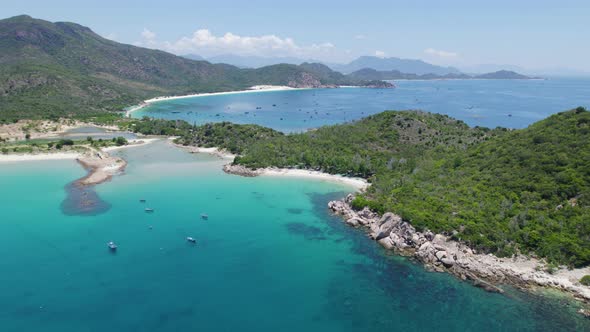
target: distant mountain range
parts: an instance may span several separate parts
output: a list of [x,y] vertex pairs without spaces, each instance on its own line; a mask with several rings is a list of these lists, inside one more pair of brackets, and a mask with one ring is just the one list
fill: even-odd
[[[505,79],[525,79],[530,77],[516,73],[525,70],[519,67],[507,65],[486,65],[465,67],[465,72],[453,67],[438,66],[420,60],[406,59],[391,57],[384,58],[372,56],[362,56],[347,64],[323,63],[334,70],[358,79],[384,79],[388,80],[399,79],[456,79],[483,78],[483,73],[490,78]],[[269,65],[284,64],[321,63],[317,60],[306,60],[294,57],[276,57],[244,56],[232,54],[228,54],[205,58],[194,54],[190,54],[183,57],[194,60],[204,60],[218,64],[222,63],[244,68],[258,68]]]
[[538,76],[559,77],[590,77],[590,72],[581,71],[576,69],[559,67],[555,68],[547,67],[549,68],[541,68],[531,69],[513,65],[483,64],[478,65],[462,66],[460,69],[465,73],[478,74],[503,70],[507,70],[517,72],[526,75]]
[[265,66],[280,64],[294,64],[298,65],[306,62],[309,63],[319,63],[321,62],[311,59],[302,59],[294,57],[275,57],[271,58],[256,56],[242,56],[230,54],[226,54],[224,55],[220,55],[207,58],[207,61],[214,63],[224,63],[231,64],[238,67],[243,68],[257,68]]
[[195,54],[188,54],[186,55],[181,56],[183,57],[191,60],[200,61],[206,61],[206,59],[199,55]]
[[105,111],[116,111],[146,99],[158,96],[246,89],[254,85],[284,85],[294,87],[332,87],[340,85],[353,85],[387,87],[392,85],[384,82],[367,82],[344,76],[321,64],[305,64],[301,65],[281,64],[254,69],[243,69],[227,64],[212,64],[206,61],[191,60],[158,50],[149,49],[118,43],[101,37],[88,28],[74,23],[64,22],[53,23],[24,15],[0,20],[0,122],[18,118],[101,114]]
[[354,72],[348,75],[351,78],[362,80],[398,80],[402,79],[407,80],[422,80],[445,79],[532,79],[533,77],[526,76],[512,71],[502,70],[494,72],[482,74],[474,75],[450,73],[445,75],[429,74],[418,75],[413,73],[404,73],[396,70],[388,71],[379,71],[372,69],[366,68]]
[[346,74],[363,69],[368,68],[380,71],[390,71],[394,70],[406,73],[411,73],[419,75],[430,74],[442,75],[453,74],[462,74],[457,68],[437,66],[420,60],[410,59],[403,59],[392,57],[384,58],[372,56],[363,56],[347,64],[341,65],[331,65],[331,68]]
[[327,63],[311,59],[304,59],[293,57],[275,57],[245,56],[232,54],[228,54],[204,58],[198,55],[190,54],[183,57],[194,60],[206,60],[212,63],[223,63],[232,65],[243,68],[257,68],[270,65],[281,64],[301,64],[305,62],[312,63],[322,63],[334,70],[346,74],[359,70],[367,68],[383,71],[397,70],[401,72],[419,74],[417,75],[430,74],[442,75],[451,74],[462,74],[458,69],[451,67],[443,67],[427,63],[421,60],[403,59],[391,57],[387,58],[383,58],[371,56],[362,56],[347,64],[343,64]]

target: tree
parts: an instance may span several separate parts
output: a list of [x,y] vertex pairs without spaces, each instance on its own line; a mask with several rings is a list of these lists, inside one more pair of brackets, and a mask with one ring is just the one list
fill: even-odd
[[121,146],[129,144],[128,143],[127,139],[123,137],[120,136],[116,138],[115,142],[117,146]]

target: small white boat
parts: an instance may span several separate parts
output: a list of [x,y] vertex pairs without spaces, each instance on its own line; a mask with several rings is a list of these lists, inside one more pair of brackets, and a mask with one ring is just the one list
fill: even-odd
[[200,217],[201,215],[201,219],[206,220],[208,220],[208,215],[206,214],[201,214]]
[[117,245],[112,241],[111,241],[107,243],[108,248],[113,251],[117,250]]
[[196,243],[196,240],[192,237],[187,237],[186,239],[187,241],[192,243]]
[[154,212],[154,209],[150,208],[145,208],[145,212],[150,213]]
[[145,199],[141,199],[139,200],[141,203],[145,203],[147,201]]

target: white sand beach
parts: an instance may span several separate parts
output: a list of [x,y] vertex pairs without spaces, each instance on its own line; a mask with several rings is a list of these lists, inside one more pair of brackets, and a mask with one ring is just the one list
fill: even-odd
[[149,144],[154,142],[160,140],[160,138],[137,138],[139,139],[134,139],[128,140],[128,144],[127,145],[119,146],[106,147],[101,149],[101,150],[106,152],[130,148],[137,147]]
[[185,98],[202,97],[220,95],[241,94],[246,93],[269,92],[273,91],[294,90],[302,90],[305,88],[294,88],[286,86],[266,85],[256,85],[258,86],[253,86],[246,90],[228,91],[224,92],[204,93],[191,94],[187,95],[175,96],[166,96],[158,97],[146,100],[139,105],[134,106],[126,111],[125,117],[130,117],[132,113],[145,107],[150,105],[151,103],[168,100],[183,99]]
[[0,154],[0,162],[15,162],[30,161],[53,160],[65,160],[69,159],[73,160],[78,158],[82,155],[78,152],[73,151],[71,152],[43,153],[35,154]]
[[146,145],[158,140],[160,138],[144,138],[130,140],[128,145],[103,148],[99,150],[89,147],[83,152],[77,151],[31,154],[0,154],[0,163],[32,161],[59,160],[75,160],[90,171],[84,178],[78,180],[78,183],[84,185],[95,185],[109,180],[114,175],[123,172],[127,164],[126,161],[121,158],[109,155],[108,151],[118,150]]
[[300,169],[287,169],[271,168],[261,169],[260,174],[262,176],[280,176],[295,177],[310,178],[320,180],[342,183],[353,187],[360,191],[366,190],[370,184],[364,179],[360,178],[345,177],[343,176],[330,174],[317,171],[304,170]]
[[173,143],[172,142],[173,145],[186,151],[190,153],[202,153],[211,154],[223,159],[227,159],[232,160],[237,156],[224,150],[215,147],[209,148],[190,146],[185,146]]

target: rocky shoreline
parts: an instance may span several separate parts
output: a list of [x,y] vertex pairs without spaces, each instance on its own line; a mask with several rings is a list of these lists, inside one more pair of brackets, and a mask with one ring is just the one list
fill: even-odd
[[[544,271],[545,262],[538,259],[520,255],[512,258],[499,258],[490,254],[484,254],[478,253],[465,245],[451,240],[443,234],[435,234],[430,231],[419,232],[411,225],[399,216],[392,213],[386,213],[380,216],[366,208],[360,211],[353,210],[350,204],[354,198],[350,193],[344,200],[328,202],[328,208],[336,214],[341,216],[349,226],[364,228],[368,233],[370,237],[386,248],[394,251],[402,255],[411,257],[424,264],[426,268],[433,271],[450,273],[463,280],[469,280],[475,285],[488,291],[502,293],[504,292],[499,285],[511,285],[521,289],[529,290],[538,287],[548,287],[566,291],[586,303],[590,303],[590,287],[579,284],[580,278],[584,275],[590,274],[590,267],[572,270],[563,267],[552,273]],[[586,315],[587,311],[579,313]]]
[[234,165],[230,163],[223,166],[223,170],[225,173],[247,177],[256,177],[262,174],[263,173],[259,170],[254,170],[241,165]]

